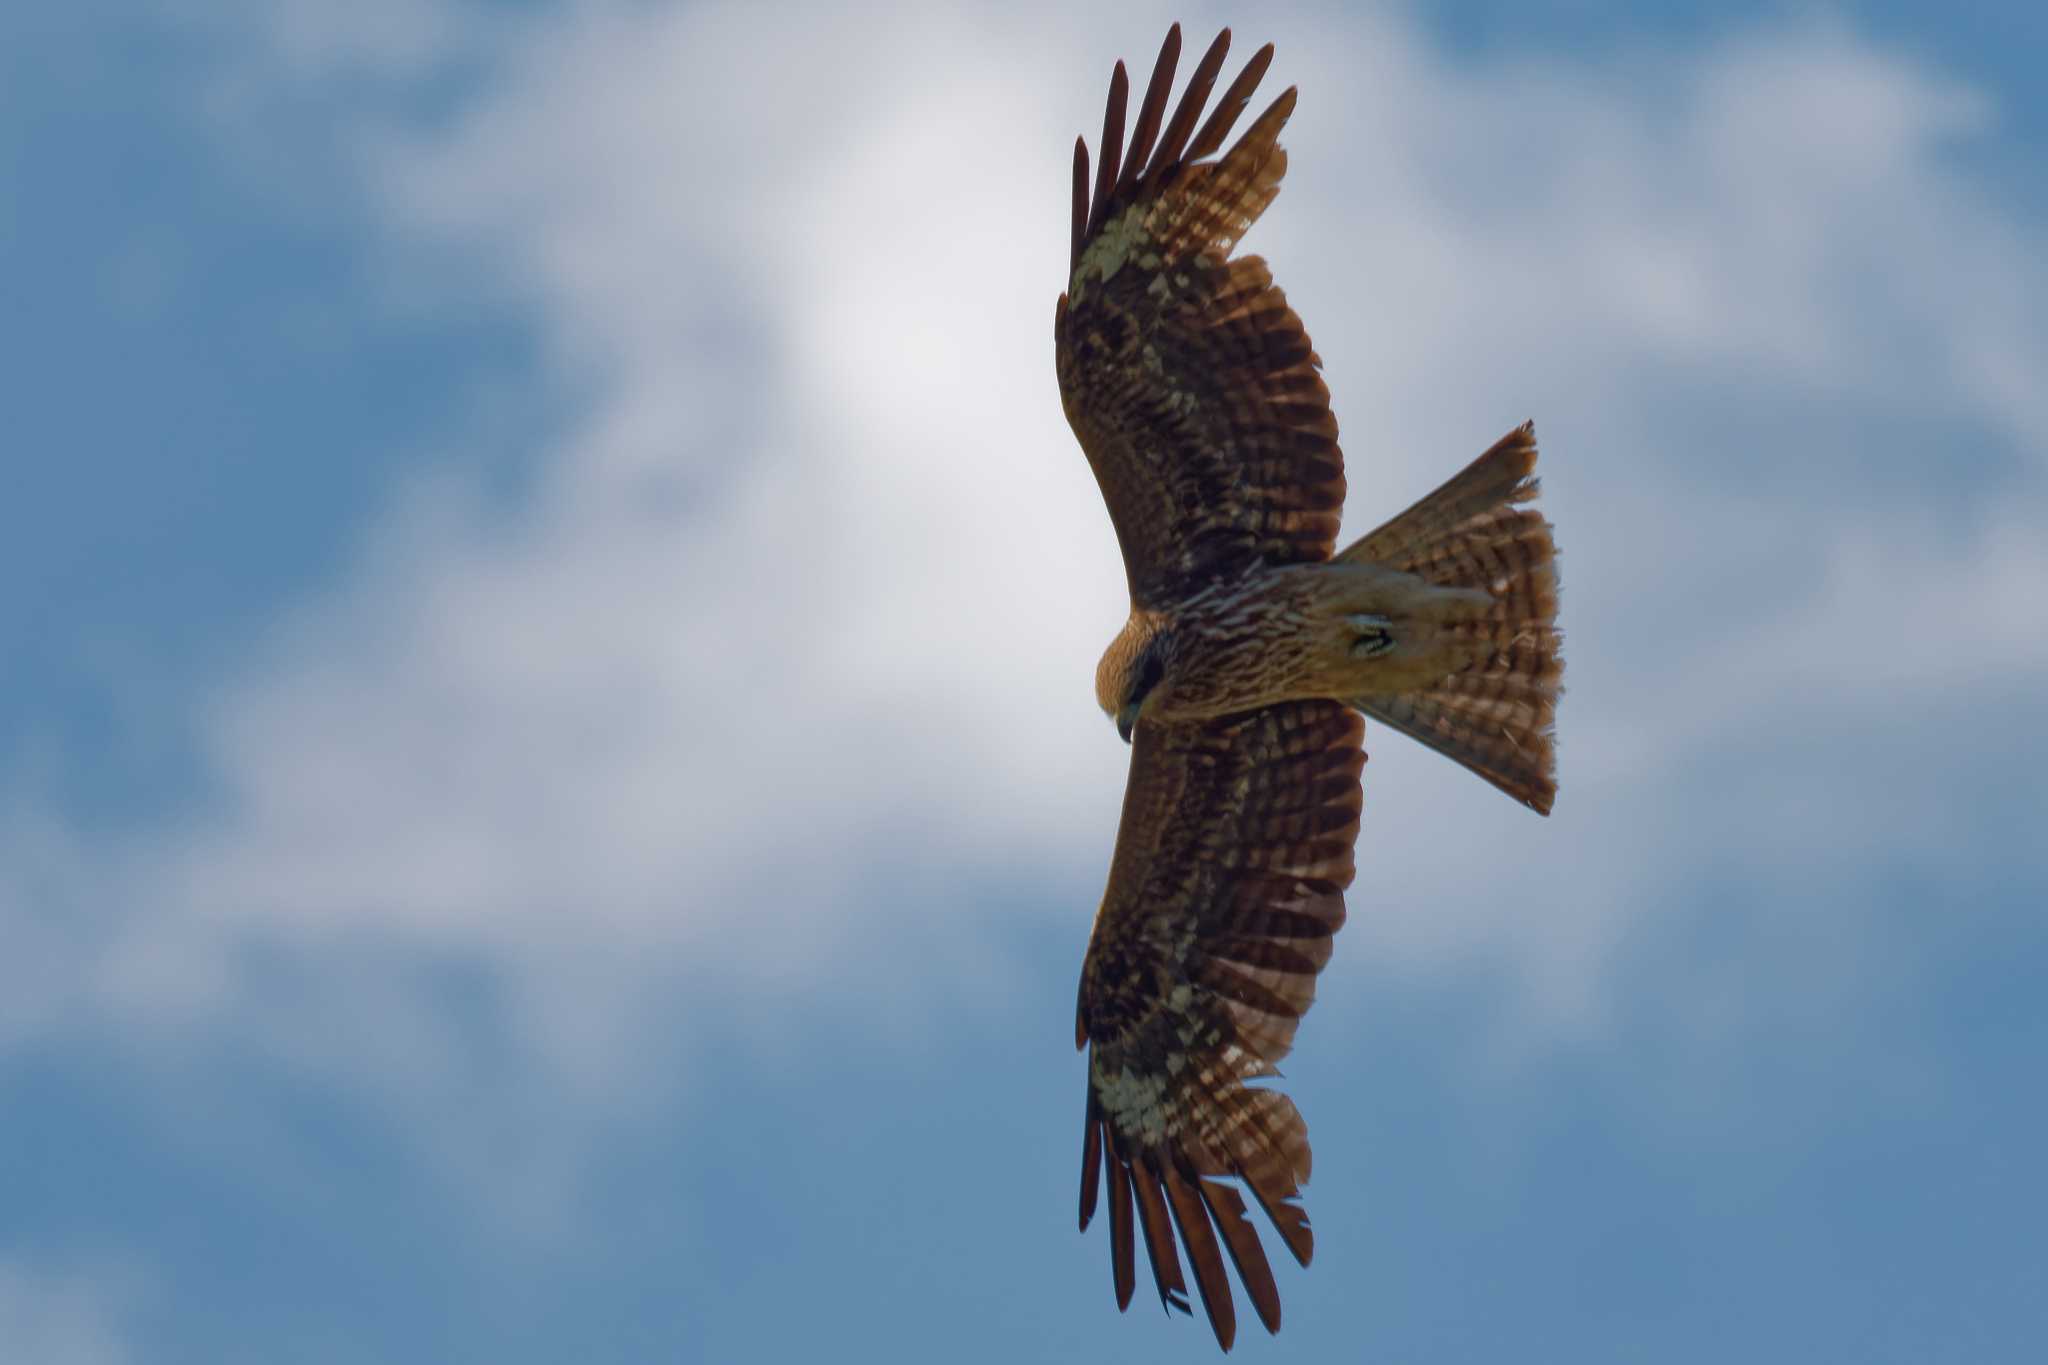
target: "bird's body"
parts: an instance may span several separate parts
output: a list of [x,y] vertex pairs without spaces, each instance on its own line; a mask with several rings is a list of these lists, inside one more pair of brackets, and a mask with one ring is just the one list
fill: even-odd
[[1241,575],[1212,583],[1168,610],[1137,607],[1098,669],[1098,698],[1129,670],[1126,662],[1157,650],[1163,671],[1143,706],[1146,719],[1161,724],[1195,723],[1285,701],[1353,697],[1425,686],[1470,661],[1476,650],[1460,626],[1484,615],[1494,599],[1480,590],[1443,588],[1377,564],[1324,563],[1246,569]]
[[1105,1175],[1117,1303],[1128,1304],[1140,1234],[1163,1301],[1188,1307],[1177,1247],[1184,1245],[1219,1344],[1235,1336],[1226,1254],[1268,1330],[1279,1328],[1278,1288],[1231,1176],[1241,1179],[1296,1259],[1307,1264],[1313,1241],[1298,1197],[1311,1165],[1304,1122],[1284,1093],[1245,1082],[1276,1074],[1344,919],[1361,807],[1363,714],[1413,736],[1545,814],[1556,790],[1551,732],[1560,679],[1552,528],[1533,508],[1535,444],[1530,426],[1516,429],[1434,493],[1341,552],[1334,552],[1346,484],[1328,392],[1304,328],[1260,258],[1232,256],[1237,241],[1277,194],[1287,157],[1276,141],[1296,98],[1285,91],[1226,152],[1221,149],[1272,56],[1262,48],[1199,127],[1229,42],[1227,30],[1205,54],[1170,120],[1164,112],[1180,44],[1173,27],[1125,149],[1125,69],[1113,73],[1098,173],[1091,183],[1085,144],[1076,145],[1071,271],[1054,323],[1064,410],[1101,487],[1125,560],[1132,613],[1097,668],[1096,698],[1134,748],[1116,850],[1083,967],[1075,1040],[1091,1048],[1080,1222],[1087,1227]]

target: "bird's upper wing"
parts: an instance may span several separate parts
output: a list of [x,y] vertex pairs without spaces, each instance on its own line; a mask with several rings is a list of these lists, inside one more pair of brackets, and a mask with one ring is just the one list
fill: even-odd
[[1268,1331],[1279,1328],[1279,1295],[1256,1231],[1235,1188],[1214,1177],[1240,1176],[1299,1262],[1308,1264],[1313,1242],[1297,1189],[1311,1171],[1305,1124],[1285,1094],[1246,1081],[1271,1074],[1289,1048],[1342,920],[1361,808],[1362,720],[1339,703],[1307,700],[1189,726],[1138,725],[1113,866],[1082,971],[1076,1042],[1091,1044],[1080,1214],[1084,1231],[1096,1207],[1099,1168],[1107,1166],[1113,1274],[1119,1308],[1128,1305],[1134,1278],[1133,1202],[1162,1300],[1188,1311],[1175,1234],[1185,1244],[1211,1325],[1226,1350],[1234,1336],[1234,1309],[1222,1257],[1226,1251]]
[[1076,143],[1071,273],[1055,319],[1057,371],[1066,413],[1098,479],[1120,542],[1134,603],[1162,605],[1253,562],[1283,563],[1327,559],[1334,543],[1346,486],[1329,397],[1309,338],[1261,259],[1229,254],[1277,193],[1288,159],[1275,140],[1295,105],[1293,88],[1280,95],[1228,151],[1214,159],[1270,62],[1270,44],[1255,55],[1198,131],[1196,125],[1222,65],[1229,35],[1226,29],[1205,55],[1170,120],[1161,125],[1181,42],[1176,24],[1163,48],[1126,151],[1122,144],[1128,78],[1120,61],[1113,75],[1102,140],[1102,160],[1091,186],[1085,140]]

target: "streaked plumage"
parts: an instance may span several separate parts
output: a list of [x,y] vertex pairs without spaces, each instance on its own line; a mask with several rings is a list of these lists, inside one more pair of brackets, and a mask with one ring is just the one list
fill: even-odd
[[1263,261],[1230,253],[1277,193],[1287,162],[1276,140],[1296,101],[1289,88],[1223,150],[1273,54],[1262,47],[1204,119],[1229,44],[1227,30],[1209,47],[1170,118],[1166,111],[1181,38],[1171,29],[1126,144],[1127,73],[1115,66],[1095,176],[1077,141],[1070,278],[1056,313],[1057,368],[1065,411],[1098,479],[1123,552],[1133,611],[1097,670],[1097,698],[1134,745],[1115,855],[1082,972],[1075,1041],[1090,1048],[1080,1224],[1086,1229],[1106,1181],[1115,1297],[1127,1306],[1141,1239],[1163,1302],[1188,1310],[1182,1247],[1219,1343],[1228,1350],[1236,1330],[1226,1256],[1269,1332],[1281,1322],[1277,1285],[1233,1176],[1242,1180],[1292,1255],[1306,1266],[1314,1244],[1298,1192],[1311,1171],[1305,1124],[1284,1093],[1245,1082],[1277,1073],[1343,920],[1361,808],[1363,713],[1421,740],[1545,814],[1555,793],[1551,731],[1560,675],[1551,528],[1533,508],[1535,439],[1525,424],[1435,493],[1341,553],[1334,554],[1346,479],[1319,357]]

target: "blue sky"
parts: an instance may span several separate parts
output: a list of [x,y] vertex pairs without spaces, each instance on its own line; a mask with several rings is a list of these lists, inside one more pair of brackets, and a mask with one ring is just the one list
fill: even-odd
[[1282,1274],[1284,1333],[1239,1338],[1247,1359],[2020,1361],[2048,1330],[2048,1132],[2041,700],[2048,692],[2048,110],[2032,8],[1512,5],[1120,12],[455,3],[90,3],[0,14],[0,395],[0,1271],[0,1342],[24,1362],[925,1358],[1179,1360],[1211,1349],[1204,1325],[1112,1306],[1103,1238],[1073,1232],[1084,1073],[1069,1045],[1074,978],[1108,857],[1127,753],[1092,704],[1092,667],[1124,610],[1110,527],[1058,409],[1049,359],[1072,134],[1095,131],[1110,63],[1148,61],[1170,19],[1279,45],[1272,84],[1300,83],[1288,188],[1254,235],[1326,357],[1362,530],[1531,416],[1564,558],[1568,670],[1557,815],[1542,822],[1398,737],[1373,738],[1352,916],[1287,1074],[1316,1144],[1316,1265]]

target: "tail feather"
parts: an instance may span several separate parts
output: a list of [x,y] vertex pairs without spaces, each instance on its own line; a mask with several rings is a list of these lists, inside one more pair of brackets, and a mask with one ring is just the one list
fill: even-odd
[[1458,762],[1539,813],[1549,814],[1556,791],[1554,729],[1556,702],[1562,690],[1556,552],[1550,524],[1528,504],[1539,495],[1533,425],[1524,423],[1436,491],[1338,555],[1338,562],[1371,562],[1417,575],[1435,586],[1484,589],[1495,599],[1488,611],[1449,629],[1470,633],[1481,649],[1476,663],[1420,690],[1350,698],[1348,704]]

